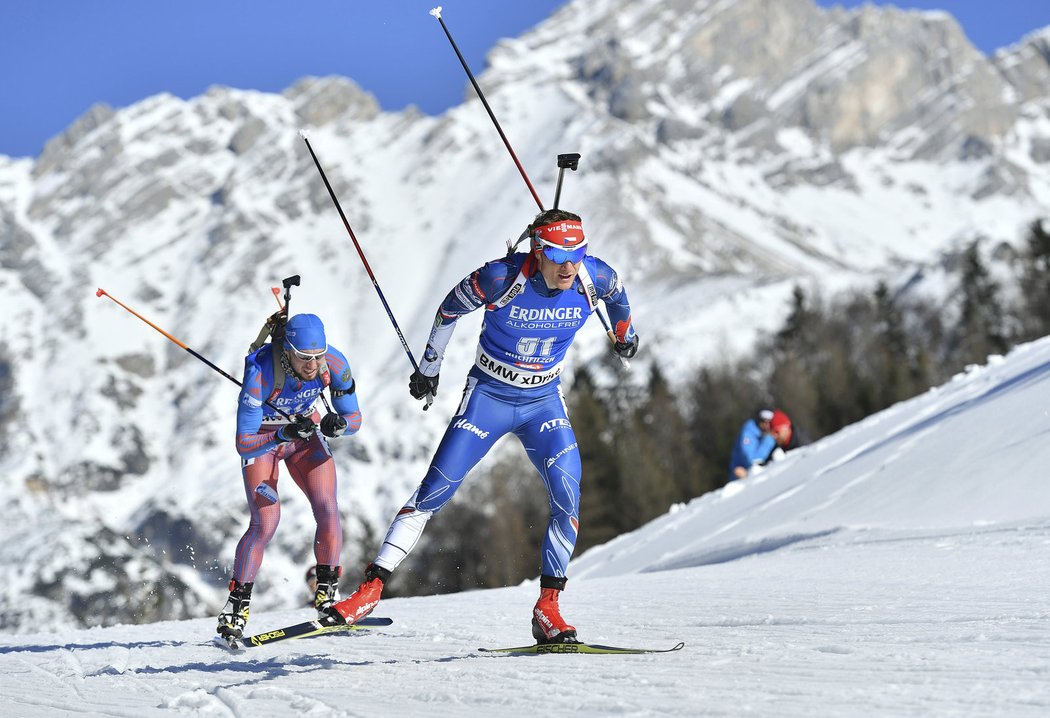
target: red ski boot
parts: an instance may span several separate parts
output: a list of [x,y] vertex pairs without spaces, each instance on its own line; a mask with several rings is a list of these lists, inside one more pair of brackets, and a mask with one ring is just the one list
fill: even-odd
[[532,628],[533,637],[541,644],[558,643],[577,643],[576,630],[573,626],[567,624],[561,616],[558,603],[559,595],[562,589],[557,588],[543,587],[541,582],[541,590],[540,597],[533,609]]
[[332,605],[330,609],[332,619],[349,624],[353,624],[368,615],[379,602],[385,580],[389,579],[391,572],[370,563],[366,570],[365,579],[349,597]]

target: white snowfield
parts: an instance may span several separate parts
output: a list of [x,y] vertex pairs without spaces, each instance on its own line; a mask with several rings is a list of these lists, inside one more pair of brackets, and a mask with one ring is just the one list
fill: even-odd
[[[382,601],[375,614],[393,617],[394,626],[348,635],[291,641],[232,654],[211,644],[213,618],[0,638],[0,713],[4,716],[108,715],[321,716],[528,715],[649,716],[1050,716],[1050,437],[1050,338],[978,366],[942,386],[791,454],[760,475],[701,498],[578,558],[562,603],[565,614],[589,642],[664,648],[685,640],[684,650],[662,656],[497,656],[478,654],[477,647],[529,644],[529,612],[537,592],[536,583],[505,589]],[[307,609],[254,614],[249,625],[256,632],[307,619]]]

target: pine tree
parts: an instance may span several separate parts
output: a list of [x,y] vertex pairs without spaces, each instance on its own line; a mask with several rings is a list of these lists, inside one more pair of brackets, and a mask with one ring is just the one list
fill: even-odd
[[733,363],[701,368],[690,390],[691,402],[691,413],[688,423],[692,449],[696,452],[702,486],[721,487],[729,481],[729,465],[733,446],[742,426],[757,410],[772,405],[770,382],[765,372],[748,359]]
[[775,356],[791,356],[801,361],[807,358],[814,357],[816,353],[816,336],[821,320],[820,314],[810,306],[804,291],[800,286],[796,285],[793,291],[791,312],[785,321],[784,327],[774,336],[773,349]]
[[[702,493],[696,472],[695,454],[688,442],[685,430],[685,420],[665,379],[657,366],[653,364],[647,386],[640,391],[635,389],[627,410],[616,422],[617,428],[618,484],[621,510],[618,517],[621,532],[628,531],[666,512],[671,505]],[[628,393],[629,389],[622,385],[616,391],[621,395]]]
[[493,587],[513,585],[539,574],[540,548],[547,528],[549,512],[547,495],[537,471],[516,441],[511,440],[508,448],[479,484],[478,491],[470,496],[471,502],[480,506],[485,517],[477,538],[484,547],[480,564],[476,569],[478,586]]
[[1022,295],[1020,313],[1023,340],[1031,340],[1050,334],[1050,230],[1050,219],[1034,220],[1029,227],[1024,250],[1021,254],[1022,267],[1020,273],[1019,283]]
[[979,241],[975,240],[968,247],[964,255],[963,273],[960,279],[959,290],[961,297],[960,315],[949,346],[949,358],[958,364],[983,363],[990,354],[1000,354],[1005,352],[1009,345],[1004,326],[1005,314],[1000,296],[1001,291],[997,282],[992,279],[979,251]]
[[705,471],[704,461],[690,439],[687,419],[677,396],[655,362],[650,372],[647,397],[639,408],[640,428],[652,442],[654,453],[653,461],[661,467],[661,471],[668,477],[672,488],[671,497],[674,502],[686,501],[721,485],[709,471]]
[[618,536],[618,498],[620,493],[618,459],[615,447],[617,438],[608,402],[603,398],[589,372],[584,368],[576,372],[571,392],[567,392],[569,415],[575,431],[583,469],[581,482],[580,531],[576,548],[577,553]]
[[915,368],[913,364],[911,347],[906,336],[902,312],[893,299],[885,282],[880,280],[874,293],[875,317],[875,340],[872,347],[875,380],[878,387],[879,402],[884,407],[913,395]]

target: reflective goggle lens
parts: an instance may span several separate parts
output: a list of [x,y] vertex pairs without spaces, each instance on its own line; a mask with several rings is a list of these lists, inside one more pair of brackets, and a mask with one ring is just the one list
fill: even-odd
[[580,262],[586,255],[587,249],[585,245],[572,249],[568,249],[543,244],[542,249],[543,253],[547,259],[557,264],[562,264],[567,261],[574,263]]
[[293,348],[293,352],[296,357],[304,362],[315,361],[319,361],[324,357],[326,352],[323,352],[315,354],[310,354],[301,352]]

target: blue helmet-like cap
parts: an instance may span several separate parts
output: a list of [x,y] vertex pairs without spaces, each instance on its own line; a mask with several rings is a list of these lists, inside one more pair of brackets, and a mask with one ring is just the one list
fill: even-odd
[[286,348],[305,353],[314,353],[323,351],[327,349],[327,343],[323,324],[317,316],[312,314],[296,314],[289,319],[285,328],[284,344]]

